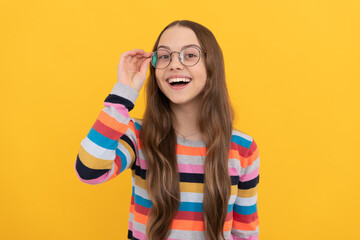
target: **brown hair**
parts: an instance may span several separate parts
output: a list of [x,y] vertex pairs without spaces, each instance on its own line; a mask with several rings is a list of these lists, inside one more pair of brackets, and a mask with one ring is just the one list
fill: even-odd
[[[185,20],[171,22],[160,34],[154,46],[153,51],[157,49],[161,36],[166,29],[175,26],[182,26],[192,29],[196,35],[201,47],[206,53],[205,60],[207,79],[205,87],[201,94],[201,106],[198,118],[198,126],[205,141],[207,150],[204,169],[205,174],[204,183],[203,215],[205,223],[206,239],[211,240],[217,240],[224,237],[223,228],[227,214],[231,183],[228,170],[228,160],[232,131],[233,113],[226,86],[223,54],[212,32],[205,27],[195,22]],[[176,148],[176,135],[172,124],[174,119],[168,99],[161,91],[157,85],[154,67],[150,66],[150,73],[147,84],[147,106],[144,115],[141,134],[142,142],[142,149],[147,162],[147,188],[152,204],[146,229],[146,235],[149,240],[163,240],[169,235],[171,223],[179,207],[180,200],[179,174],[177,169]]]

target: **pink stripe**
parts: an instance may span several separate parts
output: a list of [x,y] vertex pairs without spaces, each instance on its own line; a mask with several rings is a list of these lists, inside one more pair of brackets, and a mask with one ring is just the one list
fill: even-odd
[[183,164],[178,164],[178,166],[179,172],[188,173],[195,173],[204,174],[204,167],[203,165],[199,165]]
[[255,178],[259,175],[259,168],[256,168],[256,169],[251,172],[252,173],[242,175],[240,178],[240,181],[247,181],[251,180]]
[[129,222],[129,230],[132,231],[133,231],[133,224],[130,220]]
[[245,238],[240,237],[233,235],[232,234],[233,240],[258,240],[258,236],[252,236]]
[[110,108],[110,106],[114,107],[117,111],[125,117],[128,118],[130,117],[128,111],[128,110],[125,106],[121,104],[117,104],[105,102],[104,104],[105,106],[109,106]]
[[80,180],[81,181],[88,184],[95,185],[103,182],[108,178],[110,171],[110,170],[105,174],[95,179],[87,180],[85,180],[81,178],[76,170],[76,160],[75,162],[75,171],[77,176]]
[[[179,172],[186,173],[193,173],[204,174],[204,166],[202,165],[183,164],[182,164],[178,164],[178,166]],[[238,172],[236,168],[229,168],[229,174],[232,176],[237,176],[238,174]]]
[[[140,167],[143,169],[146,169],[147,171],[146,161],[143,159],[141,159],[139,158],[140,163]],[[138,164],[135,165],[139,166]]]
[[133,230],[133,236],[140,240],[146,240],[146,235],[143,233],[139,231],[135,230]]
[[[184,173],[191,173],[204,174],[204,166],[202,165],[183,164],[182,164],[178,164],[178,168],[179,172]],[[238,172],[236,168],[229,168],[229,172],[230,176],[237,176],[238,174]],[[140,163],[140,167],[147,170],[146,161],[147,160],[141,159],[139,158]],[[136,165],[139,166],[139,164]]]
[[232,176],[238,176],[239,174],[236,168],[229,168],[229,175]]

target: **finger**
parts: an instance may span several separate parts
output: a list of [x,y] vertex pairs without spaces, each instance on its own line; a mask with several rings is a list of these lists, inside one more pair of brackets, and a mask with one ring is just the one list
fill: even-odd
[[142,63],[148,58],[143,58],[139,59],[139,60],[136,64],[136,69],[139,70],[140,70]]
[[135,66],[139,59],[143,58],[142,54],[137,54],[133,56],[130,56],[132,55],[126,57],[125,61],[130,64]]
[[[153,52],[143,52],[142,54],[138,54],[134,55],[130,61],[131,64],[136,65],[137,68],[138,66],[137,62],[138,63],[140,59],[145,59],[151,57],[152,53]],[[141,66],[142,61],[140,64]]]
[[140,72],[144,74],[146,74],[146,72],[148,68],[149,64],[151,60],[151,58],[148,58],[144,60],[140,68]]
[[130,61],[131,64],[136,65],[136,64],[139,60],[143,58],[143,56],[141,55],[135,55],[135,57],[134,55]]
[[123,53],[120,57],[120,61],[126,61],[126,60],[129,56],[133,56],[138,54],[140,55],[145,51],[142,49],[134,49]]
[[151,57],[153,54],[153,52],[145,52],[144,51],[143,56],[147,58],[147,57]]

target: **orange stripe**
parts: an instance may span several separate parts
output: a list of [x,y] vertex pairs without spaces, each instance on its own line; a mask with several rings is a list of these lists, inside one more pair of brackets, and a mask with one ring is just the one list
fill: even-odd
[[103,111],[101,111],[98,117],[98,120],[108,127],[117,131],[121,133],[125,133],[127,131],[128,127],[128,126],[123,123],[118,122],[117,120],[109,115]]
[[229,158],[233,159],[237,159],[241,161],[240,162],[242,168],[246,168],[247,166],[252,165],[253,162],[258,158],[259,154],[258,148],[256,148],[256,149],[252,154],[252,155],[246,158],[240,156],[237,150],[231,149],[230,148],[229,154]]
[[130,204],[130,207],[129,212],[134,214],[135,210],[134,212],[135,207],[134,204]]
[[256,230],[256,229],[259,224],[259,219],[256,219],[256,220],[250,223],[245,223],[239,222],[234,220],[233,222],[233,226],[235,229],[242,230],[247,230],[252,231]]
[[118,168],[117,164],[113,164],[115,165],[115,169],[112,175],[108,180],[112,180],[111,179],[117,176],[117,173],[116,175]]
[[258,147],[253,153],[252,155],[247,158],[242,158],[240,162],[241,163],[241,167],[245,168],[246,167],[252,165],[253,162],[258,158],[259,154]]
[[206,147],[194,147],[179,145],[178,143],[176,150],[176,154],[188,155],[199,156],[206,156]]
[[[170,228],[172,229],[190,231],[203,231],[205,230],[205,226],[203,221],[199,221],[183,220],[173,219],[172,223]],[[134,216],[134,221],[138,222],[142,224],[146,225],[148,218],[148,216],[142,214],[135,211],[133,212]],[[225,222],[224,227],[224,231],[230,231],[233,226],[233,222],[231,218],[229,221]],[[130,207],[130,212],[134,211],[134,207],[132,204]]]
[[229,154],[229,158],[232,159],[238,159],[239,161],[240,157],[239,154],[237,150],[230,149]]
[[233,222],[231,218],[230,220],[225,222],[223,231],[229,231],[233,228],[232,227]]
[[146,225],[146,224],[148,217],[148,216],[142,214],[135,211],[134,212],[134,221],[137,222],[142,223],[140,224]]
[[204,223],[203,221],[199,221],[181,220],[176,220],[174,219],[171,226],[171,229],[181,230],[194,231],[204,231],[205,229]]

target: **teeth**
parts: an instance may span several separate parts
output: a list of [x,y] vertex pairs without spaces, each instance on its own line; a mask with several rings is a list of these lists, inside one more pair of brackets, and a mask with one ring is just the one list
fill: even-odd
[[172,84],[170,83],[181,82],[190,82],[190,79],[188,78],[171,78],[173,79],[169,79],[169,83]]

